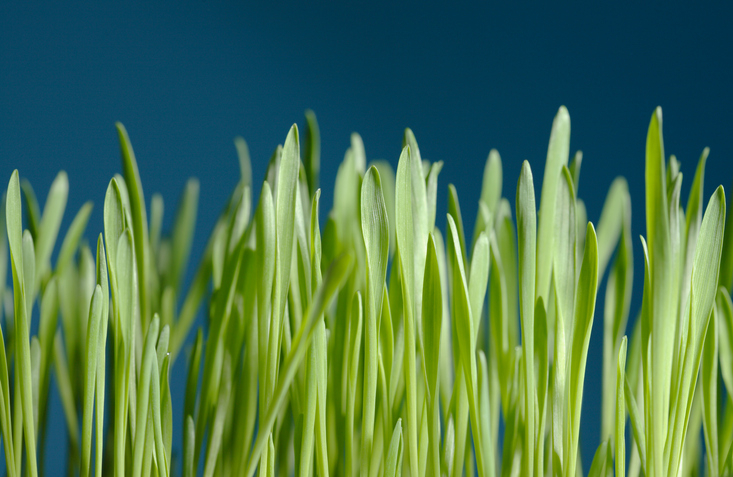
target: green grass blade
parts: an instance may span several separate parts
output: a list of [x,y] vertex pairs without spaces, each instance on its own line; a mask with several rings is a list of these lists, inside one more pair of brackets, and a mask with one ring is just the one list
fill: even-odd
[[212,477],[216,468],[218,459],[220,459],[219,452],[222,442],[222,437],[224,422],[226,416],[226,412],[231,392],[231,367],[229,355],[225,355],[223,370],[222,384],[218,398],[213,426],[210,436],[211,441],[208,446],[208,450],[205,463],[204,473],[204,477]]
[[35,252],[36,268],[35,272],[36,280],[35,286],[37,290],[40,285],[42,280],[50,270],[50,258],[52,253],[66,205],[69,187],[68,182],[68,178],[65,172],[61,170],[58,174],[52,184],[47,197],[43,215],[40,221],[37,235]]
[[138,279],[138,296],[142,323],[146,328],[150,320],[150,307],[148,294],[149,250],[148,227],[144,196],[135,155],[126,130],[122,124],[117,121],[116,126],[120,142],[123,170],[129,198],[132,224],[132,230],[134,237],[135,255]]
[[[483,204],[492,217],[495,215],[501,199],[503,180],[502,162],[499,154],[496,149],[492,149],[489,153],[484,169],[481,193],[479,204]],[[472,244],[475,244],[481,231],[485,230],[494,224],[486,223],[484,217],[479,210],[474,228],[474,234]]]
[[[536,255],[538,251],[536,247],[537,239],[536,215],[534,187],[531,169],[526,160],[523,164],[517,188],[516,206],[517,214],[520,298],[521,331],[522,335],[522,352],[524,368],[524,390],[525,396],[535,396],[534,367],[533,351],[534,343],[534,316]],[[530,399],[525,399],[525,423],[526,427],[524,445],[526,462],[530,463],[534,462],[535,420],[535,411],[534,406]],[[529,476],[534,475],[530,466]]]
[[438,180],[438,176],[443,166],[443,161],[438,161],[431,164],[429,172],[426,178],[426,196],[428,209],[427,230],[432,231],[435,227],[437,198]]
[[441,335],[443,320],[443,301],[438,260],[433,235],[430,233],[428,240],[428,248],[423,286],[423,299],[422,303],[423,347],[424,353],[422,363],[425,368],[426,382],[426,393],[428,405],[428,434],[429,438],[427,458],[428,462],[427,467],[429,475],[436,475],[440,473],[440,445],[441,441],[439,411],[439,369],[441,349]]
[[617,244],[622,233],[622,228],[625,224],[630,222],[630,201],[627,181],[623,178],[619,177],[614,180],[611,185],[607,194],[598,224],[599,271],[599,276],[603,276],[607,265]]
[[[537,296],[541,296],[546,303],[548,298],[554,245],[556,203],[557,190],[560,179],[562,167],[567,165],[569,154],[570,130],[570,117],[566,108],[561,105],[553,121],[544,173],[540,203],[537,236],[537,248],[536,253],[537,267],[536,290]],[[531,424],[528,430],[532,430]]]
[[60,274],[71,261],[88,222],[93,206],[92,202],[86,202],[77,213],[67,231],[62,242],[56,263],[56,273]]
[[579,431],[587,354],[594,317],[598,278],[598,251],[595,230],[592,224],[588,223],[586,235],[585,249],[578,282],[579,286],[576,297],[571,349],[569,360],[569,409],[567,429],[570,437],[564,459],[567,464],[568,475],[574,475],[576,468],[576,460],[579,441]]
[[690,339],[683,366],[684,377],[678,390],[680,394],[672,421],[668,470],[677,468],[686,434],[698,370],[702,356],[703,344],[716,293],[717,279],[719,271],[725,220],[725,196],[722,187],[718,187],[709,202],[703,218],[693,263],[691,282],[691,298],[689,312],[689,327]]
[[577,267],[576,260],[577,235],[576,220],[576,198],[573,183],[568,169],[563,166],[560,180],[557,189],[555,220],[556,224],[554,242],[555,246],[554,255],[553,270],[556,300],[558,301],[558,313],[562,313],[564,328],[560,328],[565,335],[562,340],[569,341],[571,328],[573,321],[573,311],[576,288]]
[[31,184],[27,179],[24,178],[20,180],[20,187],[22,190],[25,200],[27,209],[28,229],[33,237],[37,237],[41,216],[40,208],[37,197]]
[[417,413],[415,347],[416,348],[413,300],[413,294],[415,290],[415,266],[416,245],[419,241],[415,233],[414,217],[419,211],[414,209],[413,198],[413,187],[415,183],[412,178],[413,170],[418,166],[412,164],[417,162],[419,157],[406,146],[402,151],[398,165],[396,177],[396,240],[399,253],[401,286],[403,305],[404,327],[404,360],[403,364],[406,399],[406,423],[407,429],[406,436],[409,467],[414,474],[418,472],[418,448]]
[[663,470],[664,448],[668,425],[671,365],[675,327],[670,325],[671,306],[675,301],[672,288],[673,268],[667,188],[665,174],[665,159],[662,135],[662,115],[661,108],[657,108],[652,116],[648,131],[646,145],[646,196],[647,242],[649,246],[651,281],[651,333],[652,347],[651,366],[655,371],[651,376],[651,398],[649,420],[646,431],[650,433],[652,446],[648,450],[648,464],[654,467],[647,469],[647,474],[662,475]]
[[[99,351],[98,342],[101,324],[103,317],[103,299],[101,285],[96,285],[90,308],[86,339],[85,372],[83,400],[83,411],[82,422],[83,426],[82,437],[81,475],[85,477],[91,475],[91,460],[92,438],[95,390]],[[97,409],[98,414],[104,409]],[[102,457],[98,455],[97,460]]]
[[380,178],[382,185],[382,190],[386,206],[389,223],[389,243],[390,257],[394,255],[395,247],[395,229],[396,225],[395,218],[395,187],[396,181],[395,172],[389,162],[382,160],[372,161],[372,165],[379,171]]
[[304,164],[306,171],[310,195],[314,195],[319,186],[321,143],[319,127],[315,113],[311,110],[306,110],[305,114],[306,122],[305,143]]
[[157,366],[156,342],[157,342],[159,326],[159,319],[156,314],[151,322],[146,334],[144,347],[142,364],[138,380],[137,395],[136,423],[134,439],[134,446],[132,475],[137,476],[141,475],[144,452],[151,452],[145,447],[146,424],[147,424],[151,393],[150,392],[151,384],[152,368]]
[[596,452],[589,471],[589,477],[613,477],[613,461],[610,440],[605,440],[598,448]]
[[377,381],[377,363],[379,319],[381,317],[382,291],[385,281],[389,247],[389,223],[379,174],[376,168],[370,167],[363,180],[361,192],[361,226],[366,252],[366,278],[367,288],[364,338],[365,342],[362,429],[361,470],[362,475],[369,474],[369,465],[372,448],[376,407]]
[[194,230],[196,222],[199,192],[199,182],[195,179],[189,179],[187,183],[177,211],[172,236],[172,242],[171,259],[168,271],[168,283],[173,285],[174,289],[178,290],[186,271],[194,235]]
[[627,339],[624,335],[620,345],[617,362],[616,385],[615,422],[615,428],[613,440],[615,451],[615,475],[622,476],[626,475],[625,467],[626,463],[625,446],[625,426],[626,418],[625,391],[625,379],[627,344]]
[[718,391],[717,387],[718,381],[718,345],[717,312],[714,307],[714,317],[709,320],[703,348],[703,354],[700,373],[701,373],[702,391],[703,427],[707,462],[710,475],[719,475],[718,409]]
[[398,419],[393,432],[390,442],[389,449],[385,462],[385,477],[394,477],[401,475],[403,451],[403,441],[401,419]]
[[32,294],[35,270],[33,240],[28,232],[21,236],[21,216],[20,189],[17,170],[12,174],[8,187],[6,199],[6,223],[10,246],[13,277],[13,286],[15,298],[15,322],[16,370],[19,377],[21,407],[29,475],[36,477],[38,473],[37,469],[35,431],[31,371],[31,362],[29,336],[30,324],[30,315],[32,311]]

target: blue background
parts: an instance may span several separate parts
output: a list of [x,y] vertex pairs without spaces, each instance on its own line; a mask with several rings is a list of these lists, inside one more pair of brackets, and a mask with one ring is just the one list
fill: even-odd
[[[396,165],[404,126],[413,128],[425,158],[446,161],[440,177],[438,224],[444,228],[448,183],[456,183],[467,227],[473,226],[484,163],[491,147],[498,148],[504,162],[504,194],[512,202],[522,159],[530,159],[539,190],[552,119],[561,103],[568,107],[572,120],[571,149],[585,152],[579,194],[586,202],[589,220],[597,221],[608,186],[616,175],[626,175],[633,201],[633,235],[644,234],[644,143],[652,108],[663,105],[666,153],[676,153],[686,177],[682,192],[685,199],[700,151],[710,145],[705,197],[720,183],[727,187],[733,178],[731,23],[731,6],[677,7],[659,4],[538,6],[522,3],[510,8],[459,2],[454,6],[418,3],[396,5],[389,2],[274,2],[260,7],[216,2],[127,2],[120,4],[12,5],[0,2],[0,179],[5,182],[15,167],[32,182],[41,203],[58,169],[69,173],[70,193],[62,234],[85,199],[96,203],[86,235],[91,239],[102,230],[102,205],[107,182],[121,168],[114,121],[124,122],[136,152],[147,202],[156,190],[165,196],[168,225],[186,178],[196,175],[201,183],[199,218],[192,255],[197,262],[214,221],[239,175],[232,138],[242,134],[250,145],[255,182],[262,180],[267,159],[293,122],[303,123],[303,111],[310,107],[317,113],[322,135],[322,212],[330,209],[334,176],[354,130],[363,135],[368,159],[384,158]],[[597,315],[589,354],[581,431],[583,460],[587,472],[600,432],[601,315]],[[49,442],[47,470],[61,469],[65,458],[65,423],[57,396],[52,403],[50,425],[60,430]],[[184,363],[181,358],[173,372],[175,447],[179,449]],[[639,308],[641,292],[639,241],[635,241],[636,275],[632,317]]]

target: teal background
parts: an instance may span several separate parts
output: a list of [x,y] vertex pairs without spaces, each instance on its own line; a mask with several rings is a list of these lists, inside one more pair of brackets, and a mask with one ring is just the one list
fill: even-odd
[[[6,181],[15,167],[32,182],[42,204],[51,182],[60,168],[68,171],[71,190],[62,234],[85,199],[95,203],[87,234],[90,241],[102,230],[102,205],[107,182],[121,168],[114,121],[122,121],[131,135],[148,204],[153,191],[164,194],[168,225],[186,178],[196,175],[201,183],[198,228],[192,252],[196,263],[217,215],[239,176],[233,136],[242,135],[250,146],[256,183],[263,178],[267,159],[293,122],[303,125],[303,110],[311,107],[318,115],[322,136],[322,214],[330,209],[334,176],[354,130],[362,134],[369,159],[384,158],[396,165],[404,127],[413,128],[425,158],[446,161],[440,177],[438,224],[444,229],[448,182],[456,184],[469,235],[473,226],[484,163],[491,147],[499,149],[504,165],[504,195],[512,201],[522,159],[530,159],[539,192],[552,119],[561,103],[568,107],[572,120],[571,150],[584,150],[579,196],[585,200],[590,220],[597,222],[608,187],[616,175],[626,175],[632,196],[634,237],[644,233],[644,143],[650,115],[657,104],[664,108],[665,151],[682,161],[685,199],[700,151],[710,145],[705,197],[720,183],[728,187],[733,179],[731,24],[733,9],[730,3],[693,7],[672,6],[656,2],[642,5],[536,5],[525,1],[508,8],[482,3],[405,3],[349,1],[273,2],[260,6],[209,1],[101,3],[65,2],[63,6],[38,1],[18,6],[0,0],[0,181]],[[588,361],[581,430],[583,466],[588,469],[600,432],[601,314],[596,317]],[[65,466],[65,423],[57,394],[51,405],[51,426],[59,431],[48,442],[47,476]],[[180,449],[184,358],[173,369],[175,448]],[[639,240],[634,241],[636,274],[632,317],[641,305],[641,262]]]

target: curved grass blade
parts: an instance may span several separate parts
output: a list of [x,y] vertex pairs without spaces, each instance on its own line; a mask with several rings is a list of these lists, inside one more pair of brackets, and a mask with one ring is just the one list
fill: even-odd
[[[566,108],[562,105],[554,118],[549,142],[541,194],[537,235],[537,248],[536,253],[537,267],[536,290],[537,296],[541,296],[546,303],[548,301],[554,244],[556,203],[557,190],[563,166],[567,165],[569,154],[570,130],[570,117]],[[529,431],[533,431],[533,427],[530,423]],[[530,457],[533,455],[532,450],[530,450]]]
[[[517,215],[520,299],[520,305],[522,344],[522,352],[524,368],[524,390],[525,396],[535,396],[534,367],[533,351],[534,343],[535,262],[538,251],[536,244],[537,238],[535,198],[532,173],[528,162],[524,160],[517,188],[516,205]],[[526,453],[524,458],[527,463],[534,463],[535,417],[534,405],[530,399],[525,399],[525,433],[524,448]],[[534,475],[530,465],[528,476]]]
[[382,291],[385,281],[389,247],[389,223],[378,170],[371,166],[363,179],[361,193],[361,226],[366,252],[366,305],[364,339],[364,371],[362,428],[361,471],[362,475],[368,475],[370,458],[372,450],[376,404],[378,364],[378,341],[379,319],[381,317]]
[[36,240],[35,255],[36,267],[35,274],[36,278],[35,289],[37,289],[50,270],[50,258],[52,253],[66,205],[69,187],[67,174],[63,171],[58,173],[52,184],[48,194],[44,208],[44,212],[39,224]]
[[385,477],[395,477],[401,474],[403,451],[403,444],[401,419],[398,419],[393,432],[390,442],[389,449],[385,462]]
[[585,249],[578,282],[579,286],[576,297],[571,347],[569,361],[569,409],[567,430],[569,435],[564,460],[567,464],[568,475],[575,475],[579,435],[579,431],[587,354],[594,317],[598,278],[598,251],[595,230],[592,224],[588,223],[586,235]]
[[626,462],[625,447],[625,427],[626,417],[625,394],[625,384],[626,378],[625,374],[626,366],[627,342],[627,337],[624,336],[620,345],[617,362],[616,385],[615,426],[614,438],[615,458],[615,475],[620,476],[626,476],[625,466]]
[[122,124],[117,121],[116,126],[120,143],[124,176],[129,198],[132,226],[132,230],[134,237],[135,256],[138,279],[137,283],[140,308],[141,322],[144,328],[148,326],[150,319],[150,307],[148,295],[149,252],[148,225],[144,196],[135,155],[126,130]]

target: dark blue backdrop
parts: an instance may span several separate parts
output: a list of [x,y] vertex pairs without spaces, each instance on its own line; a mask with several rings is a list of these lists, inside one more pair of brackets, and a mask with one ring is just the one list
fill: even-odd
[[[607,188],[616,175],[626,175],[632,196],[634,235],[644,234],[643,167],[646,129],[654,106],[663,105],[666,152],[678,154],[686,174],[685,198],[699,153],[710,145],[705,191],[709,195],[717,184],[730,185],[733,178],[731,123],[733,72],[731,64],[731,6],[675,7],[659,4],[628,7],[602,5],[494,7],[461,3],[456,7],[428,4],[393,5],[389,2],[303,2],[255,7],[207,2],[156,2],[152,5],[68,4],[64,6],[0,4],[0,180],[6,181],[15,167],[32,182],[42,202],[58,169],[68,171],[71,190],[62,232],[85,199],[96,202],[87,234],[91,239],[103,228],[101,207],[108,179],[121,168],[114,121],[125,123],[136,151],[147,201],[156,190],[165,197],[169,220],[187,176],[197,176],[201,183],[199,222],[192,254],[199,258],[210,229],[239,173],[232,137],[243,134],[251,148],[255,181],[262,179],[267,158],[307,107],[316,110],[321,127],[323,210],[330,208],[335,172],[354,130],[362,134],[369,159],[385,158],[396,164],[404,126],[413,128],[425,157],[447,162],[440,177],[439,217],[444,217],[447,183],[457,184],[467,225],[473,226],[484,162],[491,147],[497,147],[504,161],[505,195],[513,200],[521,160],[530,159],[539,186],[552,119],[559,105],[567,105],[572,119],[571,150],[584,150],[580,195],[586,202],[590,220],[597,221]],[[599,440],[601,327],[597,316],[589,356],[581,431],[586,471]],[[63,430],[50,446],[48,465],[60,465],[66,453]],[[173,372],[174,396],[182,396],[183,358]],[[51,426],[64,428],[59,398],[52,403]],[[632,316],[640,304],[641,281],[637,272]],[[179,430],[182,402],[174,398],[175,426]],[[636,272],[642,270],[637,240]],[[180,432],[173,445],[180,448]]]

